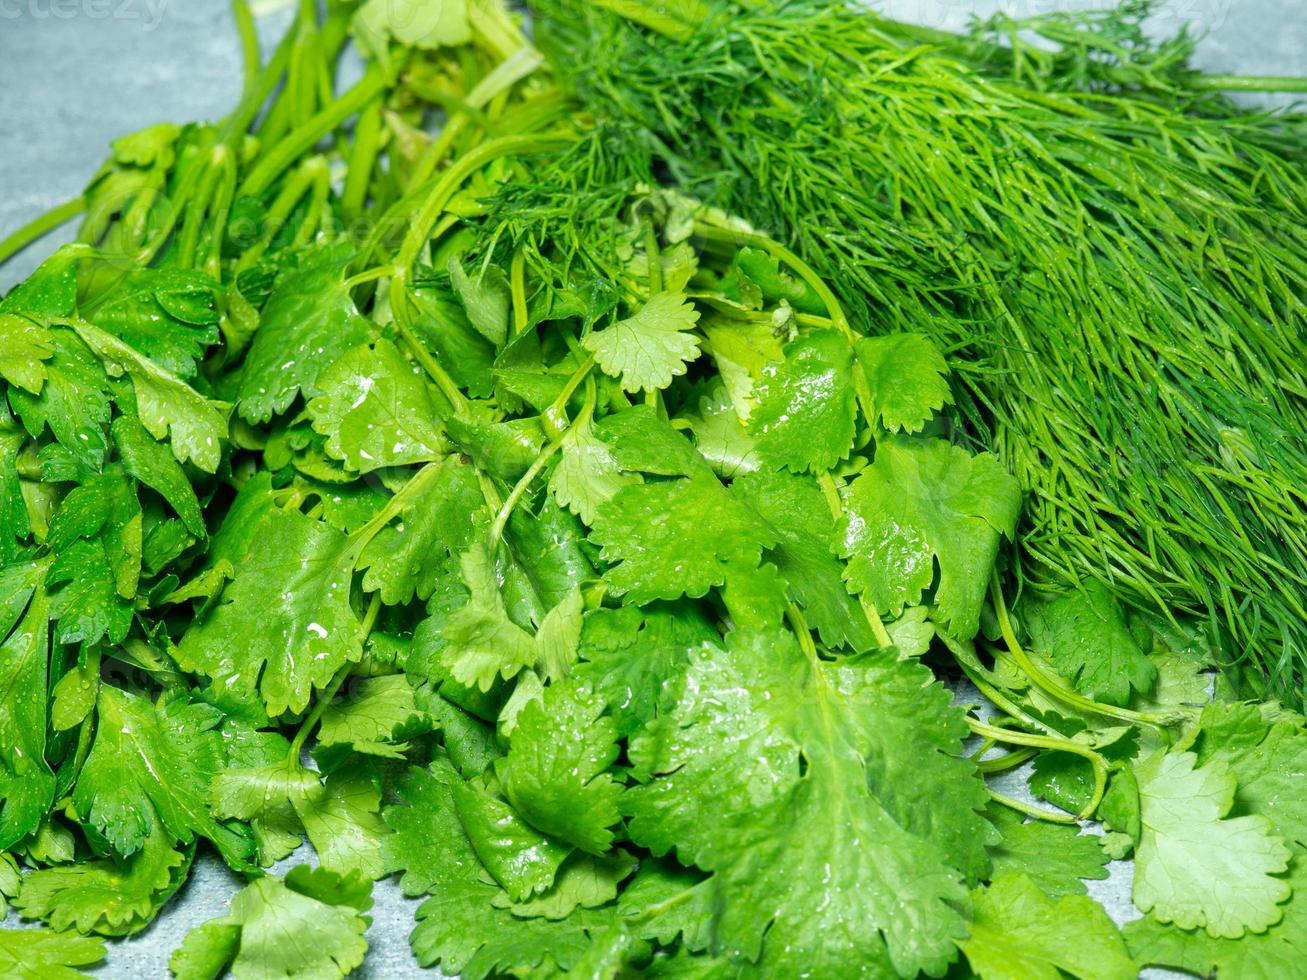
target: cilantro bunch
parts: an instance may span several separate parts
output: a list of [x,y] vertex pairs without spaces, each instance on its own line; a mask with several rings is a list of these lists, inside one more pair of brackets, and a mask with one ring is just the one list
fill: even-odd
[[[244,878],[227,914],[194,928],[170,961],[176,977],[342,977],[364,963],[374,881],[392,877],[419,905],[410,944],[419,962],[459,976],[1133,976],[1147,962],[1236,977],[1302,972],[1300,863],[1307,818],[1295,801],[1307,740],[1300,715],[1207,690],[1218,641],[1201,628],[1123,608],[1104,587],[1059,594],[1015,589],[1003,555],[1018,525],[1023,489],[995,455],[971,452],[955,439],[949,359],[921,333],[871,331],[790,247],[695,199],[641,161],[642,132],[584,117],[502,6],[370,1],[301,14],[265,66],[246,6],[235,4],[249,69],[241,106],[217,125],[159,126],[120,140],[82,198],[0,244],[1,256],[83,210],[81,233],[0,303],[0,908],[42,926],[0,930],[0,970],[68,978],[165,912],[203,850]],[[1122,932],[1086,892],[1110,859],[1132,856],[1138,921]],[[334,96],[336,57],[351,35],[371,58],[362,80]],[[594,237],[542,234],[570,216]],[[1011,795],[1014,769],[1047,806]],[[316,859],[286,868],[306,839]]]

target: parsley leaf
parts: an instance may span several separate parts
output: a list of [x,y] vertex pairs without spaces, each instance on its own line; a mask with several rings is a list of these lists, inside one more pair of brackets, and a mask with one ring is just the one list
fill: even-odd
[[550,477],[549,489],[560,506],[568,508],[588,524],[593,524],[599,508],[624,487],[639,481],[639,476],[622,471],[608,445],[596,437],[588,413],[574,422],[563,435],[560,458]]
[[818,485],[809,477],[777,471],[759,471],[736,480],[731,489],[758,512],[779,537],[778,545],[767,553],[787,585],[790,597],[799,605],[828,648],[846,646],[858,653],[877,645],[867,617],[843,585],[844,564],[835,556],[836,522]]
[[215,730],[222,716],[216,709],[177,698],[154,701],[104,683],[98,696],[96,737],[76,785],[73,801],[80,815],[104,835],[117,852],[127,856],[140,849],[159,826],[175,838],[189,843],[198,833],[222,844],[232,833],[218,826],[207,806],[210,783],[224,763],[219,733]]
[[1021,815],[1004,807],[993,807],[989,816],[1002,835],[1001,843],[991,849],[993,879],[1006,875],[1021,874],[1030,879],[1047,898],[1057,899],[1067,895],[1085,895],[1087,890],[1081,879],[1103,880],[1109,876],[1106,867],[1108,859],[1096,836],[1079,833],[1078,828],[1036,820],[1024,822]]
[[0,628],[14,627],[0,645],[0,688],[7,694],[0,702],[0,801],[0,848],[7,848],[34,831],[53,801],[55,781],[46,759],[47,700],[50,606],[39,578],[40,566],[25,564],[0,571],[0,583],[8,592]]
[[[183,669],[204,673],[231,694],[258,694],[271,717],[305,709],[313,689],[325,686],[345,662],[356,662],[363,656],[359,625],[349,601],[355,555],[348,537],[324,524],[292,511],[273,510],[265,515],[257,533],[258,544],[237,565],[233,581],[223,590],[222,601],[187,631],[175,654]],[[268,596],[280,596],[279,602],[269,603]]]
[[89,468],[98,470],[102,464],[107,447],[104,430],[110,419],[111,409],[107,379],[102,365],[77,335],[67,328],[53,328],[46,334],[53,354],[43,368],[44,380],[37,394],[14,387],[9,390],[9,403],[31,436],[40,439],[46,426],[60,445]]
[[674,705],[679,694],[679,687],[694,651],[719,638],[717,631],[703,615],[692,608],[656,603],[641,608],[599,609],[586,618],[581,638],[582,661],[574,670],[577,682],[591,686],[608,704],[622,736],[639,732]]
[[258,878],[232,898],[229,914],[192,930],[170,963],[177,980],[196,980],[217,975],[227,966],[236,977],[290,976],[326,980],[342,978],[361,964],[368,947],[364,933],[370,921],[364,913],[371,906],[370,885],[355,877],[341,876],[325,870],[298,866],[281,879],[270,876]]
[[1033,651],[1048,658],[1057,671],[1085,695],[1114,705],[1126,705],[1133,691],[1146,692],[1152,689],[1158,670],[1145,655],[1128,627],[1121,609],[1103,583],[1095,580],[1085,583],[1080,590],[1042,601],[1035,599],[1021,604],[1022,620],[1031,634]]
[[318,394],[317,377],[349,350],[369,341],[372,327],[360,314],[344,284],[343,271],[354,257],[351,247],[342,245],[323,245],[302,252],[297,265],[282,272],[263,312],[259,328],[246,355],[237,390],[238,411],[243,419],[260,424],[287,410],[301,390],[307,398]]
[[1280,905],[1291,893],[1285,880],[1271,876],[1287,869],[1291,851],[1273,832],[1271,821],[1262,815],[1227,816],[1233,804],[1236,780],[1224,762],[1214,759],[1198,768],[1196,755],[1188,752],[1166,753],[1158,751],[1133,767],[1138,786],[1142,831],[1135,860],[1134,901],[1140,909],[1183,928],[1204,928],[1212,937],[1236,939],[1247,931],[1261,932],[1281,918]]
[[687,363],[699,355],[699,339],[691,333],[700,315],[682,293],[656,293],[635,313],[587,336],[582,342],[584,347],[593,353],[600,368],[611,377],[618,378],[627,392],[656,391],[667,387],[674,378],[685,373]]
[[0,312],[0,376],[13,385],[35,396],[39,396],[48,376],[47,368],[44,362],[53,356],[55,349],[44,328],[26,317],[11,313]]
[[380,468],[430,461],[444,456],[445,444],[438,420],[439,414],[420,367],[408,361],[392,343],[381,338],[373,347],[363,346],[348,352],[318,376],[316,386],[321,393],[309,403],[307,409],[315,430],[326,437],[326,452],[356,472],[367,473]]
[[223,443],[228,434],[226,414],[229,406],[206,399],[173,374],[167,372],[120,341],[88,324],[79,323],[74,326],[79,336],[100,357],[112,375],[128,374],[134,385],[137,409],[141,423],[158,440],[170,439],[174,454],[181,463],[192,462],[206,472],[215,472],[221,458]]
[[362,587],[367,592],[380,592],[383,602],[391,605],[410,601],[414,597],[425,600],[452,574],[455,564],[452,556],[460,555],[471,545],[476,524],[472,517],[484,504],[484,498],[473,467],[453,456],[438,464],[436,472],[420,493],[410,495],[395,522],[381,529],[365,546],[357,566],[364,572]]
[[220,284],[195,271],[176,268],[157,267],[132,269],[116,283],[107,300],[96,307],[93,314],[95,325],[151,359],[164,370],[184,380],[192,377],[207,348],[217,342],[219,315],[215,307],[215,296]]
[[497,762],[495,769],[507,797],[527,821],[542,831],[596,855],[603,854],[615,838],[610,828],[620,819],[617,803],[623,787],[608,771],[619,754],[617,726],[605,713],[605,702],[587,690],[567,683],[548,686],[541,699],[530,701],[517,716],[508,755]]
[[[721,895],[716,939],[723,953],[761,960],[767,970],[830,972],[943,970],[967,928],[956,907],[966,899],[961,875],[947,860],[958,830],[986,839],[983,821],[973,812],[965,827],[936,829],[930,812],[908,797],[949,800],[963,813],[981,805],[984,793],[973,768],[946,755],[960,746],[961,720],[940,688],[926,698],[927,672],[882,654],[837,664],[806,660],[788,634],[733,635],[726,650],[705,648],[695,657],[677,710],[632,743],[631,758],[642,784],[625,792],[631,838],[660,855],[675,848],[681,859],[711,872]],[[897,719],[892,733],[883,726],[886,718]]]
[[99,963],[105,956],[103,941],[44,930],[20,930],[0,929],[0,973],[18,980],[73,980],[89,976],[74,968]]
[[834,330],[812,330],[786,346],[784,361],[765,366],[755,390],[756,403],[749,419],[749,431],[754,437],[758,456],[767,466],[800,472],[823,472],[834,468],[852,449],[855,432],[856,400],[853,376],[853,352],[847,339]]
[[731,563],[757,567],[763,550],[777,543],[776,535],[709,474],[692,478],[626,486],[598,510],[590,540],[602,547],[602,557],[615,565],[605,574],[614,592],[639,605],[654,599],[676,599],[683,595],[697,597],[724,583]]
[[917,334],[894,334],[889,336],[861,338],[855,346],[860,368],[866,376],[871,397],[870,413],[890,432],[918,433],[933,416],[952,400],[946,377],[949,370],[942,354],[925,336]]
[[1307,852],[1298,849],[1286,880],[1294,895],[1283,908],[1283,918],[1263,932],[1247,932],[1240,939],[1218,938],[1201,928],[1187,930],[1164,924],[1152,915],[1128,924],[1124,930],[1130,951],[1138,963],[1179,969],[1198,976],[1219,976],[1224,980],[1260,980],[1301,975],[1307,965],[1307,860]]
[[995,878],[988,888],[975,892],[970,936],[958,943],[976,974],[983,980],[1060,980],[1067,976],[1090,980],[1134,980],[1138,972],[1117,929],[1101,906],[1087,897],[1067,896],[1054,900],[1043,894],[1032,880],[1016,873]]
[[24,917],[43,920],[60,932],[74,927],[81,933],[93,932],[112,937],[129,935],[146,927],[185,879],[190,867],[192,852],[178,852],[173,848],[162,831],[151,834],[141,849],[126,859],[114,857],[79,864],[62,865],[35,871],[26,877],[16,905]]
[[1000,537],[1013,535],[1020,504],[1019,488],[994,457],[984,454],[974,457],[944,441],[890,437],[879,444],[874,462],[848,488],[840,549],[849,560],[846,577],[853,588],[866,594],[880,612],[898,616],[906,605],[917,604],[936,580],[936,561],[939,569],[934,598],[942,625],[959,638],[969,638],[976,633]]

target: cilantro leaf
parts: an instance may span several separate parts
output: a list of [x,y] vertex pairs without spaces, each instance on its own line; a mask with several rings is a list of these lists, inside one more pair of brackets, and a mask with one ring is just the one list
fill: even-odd
[[[264,516],[258,534],[259,543],[237,565],[234,580],[224,590],[221,602],[186,632],[175,654],[183,669],[205,674],[233,694],[259,695],[270,717],[305,709],[313,689],[325,686],[345,662],[356,662],[363,656],[359,625],[349,601],[355,556],[348,538],[325,524],[293,511],[274,510]],[[269,596],[281,597],[270,604]]]
[[[948,850],[960,850],[959,833],[986,840],[985,823],[975,814],[985,795],[973,767],[943,754],[959,751],[963,727],[945,692],[929,688],[925,669],[880,653],[841,663],[806,660],[790,634],[732,635],[727,650],[704,648],[694,659],[677,711],[633,741],[630,754],[642,785],[628,789],[623,799],[632,839],[661,855],[675,847],[681,859],[711,872],[720,896],[716,939],[721,953],[763,960],[762,970],[847,973],[851,969],[907,974],[944,969],[967,928],[956,907],[965,900],[961,873],[949,864]],[[933,820],[939,799],[954,800],[950,812],[971,814],[960,825],[939,829]]]
[[468,275],[457,257],[452,257],[448,269],[452,284],[459,296],[469,321],[476,330],[496,347],[502,347],[506,341],[511,302],[509,285],[502,271],[494,266],[479,268],[475,278]]
[[366,473],[379,468],[425,462],[440,458],[447,449],[438,420],[439,412],[420,368],[407,360],[394,344],[381,338],[374,346],[356,347],[318,375],[316,387],[321,393],[308,403],[307,410],[315,430],[326,437],[326,452],[356,472]]
[[152,702],[147,698],[103,683],[98,697],[96,737],[76,785],[73,801],[80,815],[102,833],[118,853],[125,856],[139,850],[160,825],[176,839],[189,843],[197,833],[223,844],[232,834],[219,826],[206,805],[211,782],[224,763],[220,737],[215,729],[223,717],[216,709],[178,697]]
[[344,271],[355,255],[348,245],[322,245],[302,253],[296,266],[280,273],[240,372],[237,400],[240,416],[250,422],[263,423],[286,410],[302,390],[307,399],[318,394],[317,379],[322,372],[348,351],[368,341],[373,327],[361,316],[344,284]]
[[1080,589],[1055,598],[1030,600],[1021,604],[1021,617],[1031,635],[1033,651],[1047,658],[1058,672],[1088,697],[1115,705],[1126,705],[1133,691],[1148,692],[1157,678],[1157,669],[1139,647],[1128,627],[1121,609],[1104,584],[1095,580],[1083,584]]
[[835,556],[836,522],[822,493],[813,478],[776,471],[759,471],[736,480],[731,489],[758,512],[779,537],[779,544],[767,554],[786,582],[790,597],[802,608],[809,622],[818,630],[825,645],[832,648],[846,645],[858,653],[877,645],[867,617],[843,585],[844,564]]
[[[400,884],[406,895],[432,894],[418,910],[419,925],[410,938],[415,954],[424,966],[440,965],[443,971],[476,980],[496,972],[535,967],[546,961],[566,970],[589,948],[589,931],[612,923],[612,911],[574,910],[558,921],[540,917],[518,917],[511,909],[512,899],[498,907],[495,900],[509,898],[491,879],[481,858],[492,851],[490,841],[475,849],[470,835],[478,833],[484,821],[464,822],[465,807],[458,804],[458,793],[468,789],[447,759],[436,758],[429,770],[414,769],[399,785],[398,792],[403,804],[387,808],[383,816],[393,832],[385,839],[389,868],[404,871]],[[515,853],[511,846],[503,855]]]
[[162,832],[154,832],[146,841],[142,849],[125,859],[113,857],[80,864],[61,865],[33,872],[25,878],[16,906],[24,917],[43,920],[56,930],[63,931],[73,928],[82,933],[92,932],[112,937],[129,935],[145,928],[185,879],[190,867],[192,853],[175,851]]
[[0,929],[0,973],[18,980],[73,980],[89,976],[74,968],[99,963],[105,956],[104,944],[101,940],[54,932],[47,930],[22,930]]
[[388,42],[392,39],[400,44],[429,49],[465,44],[471,36],[466,0],[457,0],[433,6],[420,0],[368,0],[358,10],[352,23],[352,29],[360,44],[370,56],[389,66]]
[[233,976],[254,978],[301,977],[311,980],[337,980],[362,964],[368,946],[364,933],[370,920],[362,914],[370,905],[370,886],[355,878],[300,866],[291,870],[283,880],[269,875],[255,880],[232,898],[229,914],[192,930],[170,963],[178,980],[214,976],[229,964]]
[[495,561],[489,543],[483,539],[474,543],[461,558],[461,577],[470,595],[465,606],[451,613],[440,632],[445,645],[441,658],[453,678],[465,685],[488,691],[499,678],[507,680],[537,661],[538,649],[534,637],[510,618],[501,593],[495,567]]
[[450,785],[455,809],[473,849],[488,872],[514,902],[522,902],[554,885],[558,870],[571,851],[571,847],[542,835],[522,821],[510,805],[493,795],[484,783],[456,781]]
[[590,540],[601,547],[603,559],[615,565],[605,574],[614,592],[635,605],[655,599],[676,599],[683,595],[698,597],[725,583],[728,566],[736,562],[755,567],[760,563],[762,551],[776,543],[777,538],[748,507],[744,506],[711,475],[626,486],[598,510]]
[[429,598],[441,582],[452,574],[454,563],[452,556],[459,555],[471,545],[477,522],[470,516],[484,507],[485,502],[474,468],[454,456],[438,464],[437,470],[422,492],[409,497],[396,523],[389,524],[378,532],[363,550],[357,567],[365,573],[362,582],[364,591],[379,592],[384,603],[393,604]]
[[946,379],[948,368],[943,356],[935,345],[922,334],[894,334],[886,336],[858,339],[856,353],[860,368],[866,376],[871,397],[871,412],[888,431],[919,432],[934,415],[953,400]]
[[618,801],[623,787],[608,771],[619,754],[617,726],[605,713],[605,703],[586,689],[567,684],[554,684],[546,689],[542,698],[529,702],[517,717],[508,754],[496,763],[496,772],[508,798],[527,821],[544,832],[594,854],[602,854],[610,847],[614,836],[611,827],[619,821]]
[[1128,954],[1121,936],[1103,908],[1089,898],[1069,895],[1053,901],[1040,891],[1034,882],[1023,875],[1011,874],[996,878],[988,888],[975,892],[970,936],[958,943],[976,974],[983,980],[1062,980],[1067,976],[1090,980],[1134,980],[1138,971]]
[[1261,815],[1271,820],[1277,833],[1301,848],[1307,848],[1307,798],[1299,790],[1303,773],[1307,771],[1307,734],[1299,723],[1287,719],[1268,724],[1263,720],[1257,707],[1250,705],[1217,703],[1203,710],[1195,749],[1200,766],[1214,760],[1227,766],[1237,779],[1235,802],[1238,812]]
[[720,637],[713,625],[695,609],[656,603],[640,608],[598,609],[586,618],[581,640],[582,662],[573,670],[577,682],[589,686],[609,704],[620,734],[627,736],[640,731],[673,706],[679,693],[679,686],[694,651]]
[[191,462],[206,472],[214,473],[221,458],[223,443],[227,436],[227,405],[206,399],[176,376],[164,370],[116,338],[88,324],[76,323],[75,328],[79,336],[101,359],[112,375],[128,374],[134,385],[137,409],[141,423],[157,440],[169,439],[175,456],[182,463]]
[[654,295],[635,313],[585,337],[581,344],[593,354],[598,365],[609,376],[619,379],[627,392],[656,391],[667,387],[675,377],[685,373],[687,364],[699,355],[699,339],[691,333],[699,318],[699,313],[683,294],[663,292]]
[[1301,976],[1307,966],[1307,864],[1302,850],[1297,850],[1286,881],[1292,890],[1292,898],[1283,908],[1283,918],[1263,932],[1248,932],[1238,939],[1214,937],[1204,928],[1182,929],[1161,922],[1153,915],[1126,924],[1124,932],[1131,953],[1139,964],[1173,968],[1200,976],[1218,976],[1223,980],[1269,980],[1275,978]]
[[1141,910],[1186,929],[1203,927],[1212,937],[1238,939],[1247,931],[1261,932],[1281,918],[1280,905],[1291,893],[1286,881],[1271,876],[1287,869],[1291,851],[1273,832],[1271,821],[1262,815],[1227,817],[1234,800],[1235,778],[1224,762],[1214,759],[1199,768],[1193,752],[1166,753],[1159,751],[1133,767],[1139,790],[1142,830],[1135,861],[1134,902]]
[[989,819],[999,828],[1002,841],[991,849],[992,875],[995,880],[1004,875],[1024,875],[1052,900],[1068,895],[1085,895],[1087,890],[1081,879],[1103,880],[1109,876],[1106,867],[1108,858],[1095,836],[1078,833],[1078,828],[1036,820],[1024,823],[1021,815],[1004,807],[993,807]]
[[754,437],[759,458],[770,468],[784,468],[796,472],[830,470],[851,452],[855,434],[856,398],[853,375],[853,351],[846,337],[833,330],[812,330],[786,346],[784,360],[764,367],[755,390],[756,403],[749,419],[749,431]]
[[399,746],[387,744],[411,733],[430,729],[431,720],[418,706],[413,688],[405,674],[363,678],[350,688],[343,699],[335,702],[324,711],[318,732],[319,745],[351,745],[358,751],[403,758]]
[[684,416],[690,425],[694,436],[696,448],[718,475],[725,479],[733,479],[754,472],[761,467],[753,437],[749,434],[729,399],[724,385],[716,385],[709,395],[700,399],[697,415]]
[[702,328],[706,338],[705,349],[712,358],[719,372],[725,390],[740,422],[749,422],[756,401],[755,388],[767,366],[785,358],[783,345],[770,326],[752,321],[741,321],[710,315],[703,320]]
[[1000,537],[1013,535],[1020,504],[1019,488],[994,457],[987,454],[973,456],[938,439],[920,440],[891,436],[879,444],[873,464],[848,487],[841,551],[849,560],[846,577],[853,589],[866,594],[880,612],[897,616],[906,605],[916,604],[936,580],[936,561],[939,568],[934,600],[943,626],[960,639],[975,635]]
[[144,429],[137,420],[123,414],[114,420],[110,431],[126,472],[161,495],[174,510],[191,533],[200,538],[206,537],[206,527],[196,494],[182,467],[171,454]]
[[624,487],[640,481],[636,475],[622,472],[608,445],[596,437],[589,414],[574,421],[562,437],[560,457],[550,476],[549,488],[558,504],[572,511],[587,524],[593,524],[599,508]]
[[380,780],[373,766],[360,759],[333,772],[327,777],[322,794],[298,802],[295,808],[323,868],[342,873],[356,873],[369,880],[379,878],[384,872],[382,837],[387,831],[381,817],[381,791]]

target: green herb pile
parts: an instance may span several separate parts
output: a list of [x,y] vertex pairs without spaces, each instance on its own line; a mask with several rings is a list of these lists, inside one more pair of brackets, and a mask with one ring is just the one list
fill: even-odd
[[[1286,430],[1301,393],[1286,325],[1291,253],[1303,232],[1250,244],[1229,229],[1268,220],[1260,195],[1300,197],[1300,147],[1268,120],[1214,121],[1225,106],[1183,67],[1183,46],[1123,51],[1111,62],[1069,56],[1086,35],[1126,21],[1048,22],[1071,34],[1061,57],[975,39],[923,40],[908,29],[809,4],[743,11],[711,51],[667,9],[622,4],[651,52],[699,51],[705,79],[632,60],[630,76],[600,72],[604,112],[578,102],[558,73],[602,53],[587,42],[566,54],[547,9],[537,29],[552,62],[496,0],[332,3],[324,20],[309,1],[266,65],[244,0],[233,5],[246,56],[246,91],[235,113],[215,125],[160,126],[123,138],[80,198],[0,243],[0,259],[82,213],[76,241],[0,300],[0,910],[35,927],[0,929],[0,974],[78,977],[105,956],[103,941],[147,929],[186,881],[197,851],[215,853],[245,880],[227,915],[194,928],[171,959],[178,978],[340,978],[364,963],[374,881],[421,898],[410,943],[417,960],[450,976],[1129,978],[1155,963],[1228,980],[1307,973],[1307,721],[1275,702],[1240,701],[1233,679],[1211,673],[1229,654],[1233,623],[1181,595],[1189,567],[1163,570],[1167,547],[1256,591],[1177,527],[1145,568],[1120,524],[1091,533],[1055,514],[1096,512],[1067,455],[1088,450],[1071,417],[1017,447],[1002,406],[981,400],[996,382],[1029,396],[1019,411],[1035,414],[1052,374],[1014,381],[992,351],[1027,362],[980,313],[1000,293],[1014,305],[1002,329],[1048,329],[1036,339],[1104,376],[1140,367],[1129,359],[1179,327],[1138,306],[1146,286],[1121,270],[1158,261],[1182,215],[1152,209],[1162,198],[1106,143],[1080,158],[1075,195],[1029,197],[1030,214],[924,208],[920,173],[931,155],[851,119],[844,134],[868,167],[902,153],[901,221],[883,223],[875,200],[817,201],[836,133],[768,168],[780,118],[820,127],[832,111],[820,87],[842,74],[813,62],[811,104],[759,87],[779,116],[769,124],[700,116],[692,146],[669,142],[689,93],[785,73],[763,33],[740,50],[753,22],[800,14],[885,35],[881,52],[847,42],[899,99],[908,138],[945,80],[1010,139],[1009,166],[1051,182],[1093,134],[1229,194],[1223,219],[1201,233],[1263,279],[1216,278],[1263,300],[1229,311],[1226,336],[1245,353],[1208,381]],[[1299,512],[1265,502],[1281,470],[1246,469],[1247,481],[1194,464],[1191,477],[1290,530]],[[1001,283],[982,231],[1018,237],[1040,209],[1066,223],[1066,254],[1009,254]],[[1101,349],[1071,350],[1081,311],[1055,311],[1077,288],[1089,310],[1115,297],[1154,332],[1117,335],[1107,319]],[[1039,589],[1048,580],[1007,558],[1061,549],[1067,570],[1083,576],[1086,548],[1117,555],[1119,576],[1085,577],[1074,590]],[[1111,859],[1130,859],[1141,917],[1121,931],[1088,893]],[[1168,343],[1150,398],[1167,402],[1217,349]],[[1065,107],[1130,70],[1129,106],[1102,92],[1084,102],[1085,128],[1053,124]],[[808,223],[777,219],[773,236],[705,200],[744,212],[782,200]],[[348,42],[368,55],[360,80],[336,96],[339,54]],[[1268,685],[1299,676],[1292,658],[1298,619],[1258,658],[1290,656]],[[1186,160],[1201,132],[1251,170],[1223,171],[1225,156]],[[630,32],[597,8],[576,9],[572,29]],[[308,841],[317,856],[283,874],[266,871]],[[1035,129],[1050,146],[1045,178],[1024,142]],[[982,152],[933,194],[979,179]],[[702,179],[715,160],[742,153],[716,189]],[[1214,425],[1208,401],[1185,402],[1195,427]],[[1221,466],[1253,466],[1233,434]],[[1148,584],[1155,602],[1120,603],[1118,592]],[[1194,294],[1193,303],[1233,304],[1233,292]],[[1173,416],[1153,412],[1168,440],[1181,438]],[[1215,200],[1171,199],[1171,208],[1217,207]]]
[[[997,453],[1031,492],[1020,533],[1021,575],[1033,584],[1065,588],[1096,580],[1141,611],[1206,618],[1246,691],[1302,702],[1307,658],[1307,207],[1307,119],[1247,112],[1213,95],[1213,85],[1307,88],[1302,80],[1205,78],[1186,69],[1187,38],[1148,48],[1139,29],[1149,3],[1079,20],[1060,15],[989,26],[1010,44],[922,32],[829,0],[723,4],[533,0],[539,39],[592,113],[652,134],[639,150],[686,188],[785,240],[826,279],[870,332],[922,331],[956,360],[959,417],[972,444]],[[1022,39],[1034,33],[1060,47],[1052,54]]]

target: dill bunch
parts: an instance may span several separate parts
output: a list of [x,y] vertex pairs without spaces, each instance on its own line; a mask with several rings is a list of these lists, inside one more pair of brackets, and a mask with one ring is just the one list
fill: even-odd
[[1232,676],[1248,691],[1301,699],[1307,651],[1307,347],[1304,299],[1307,294],[1307,129],[1301,116],[1242,111],[1212,89],[1277,83],[1206,78],[1188,68],[1186,38],[1152,49],[1136,28],[1146,4],[1113,14],[1043,19],[1037,30],[1058,45],[1051,53],[1032,47],[1012,25],[986,25],[969,36],[942,35],[886,21],[834,0],[725,4],[532,0],[538,42],[589,113],[648,132],[646,167],[784,240],[839,290],[860,328],[870,333],[925,331],[954,356],[960,414],[968,438],[1000,454],[1030,491],[1017,575],[1045,587],[1099,579],[1132,606],[1210,622]]

